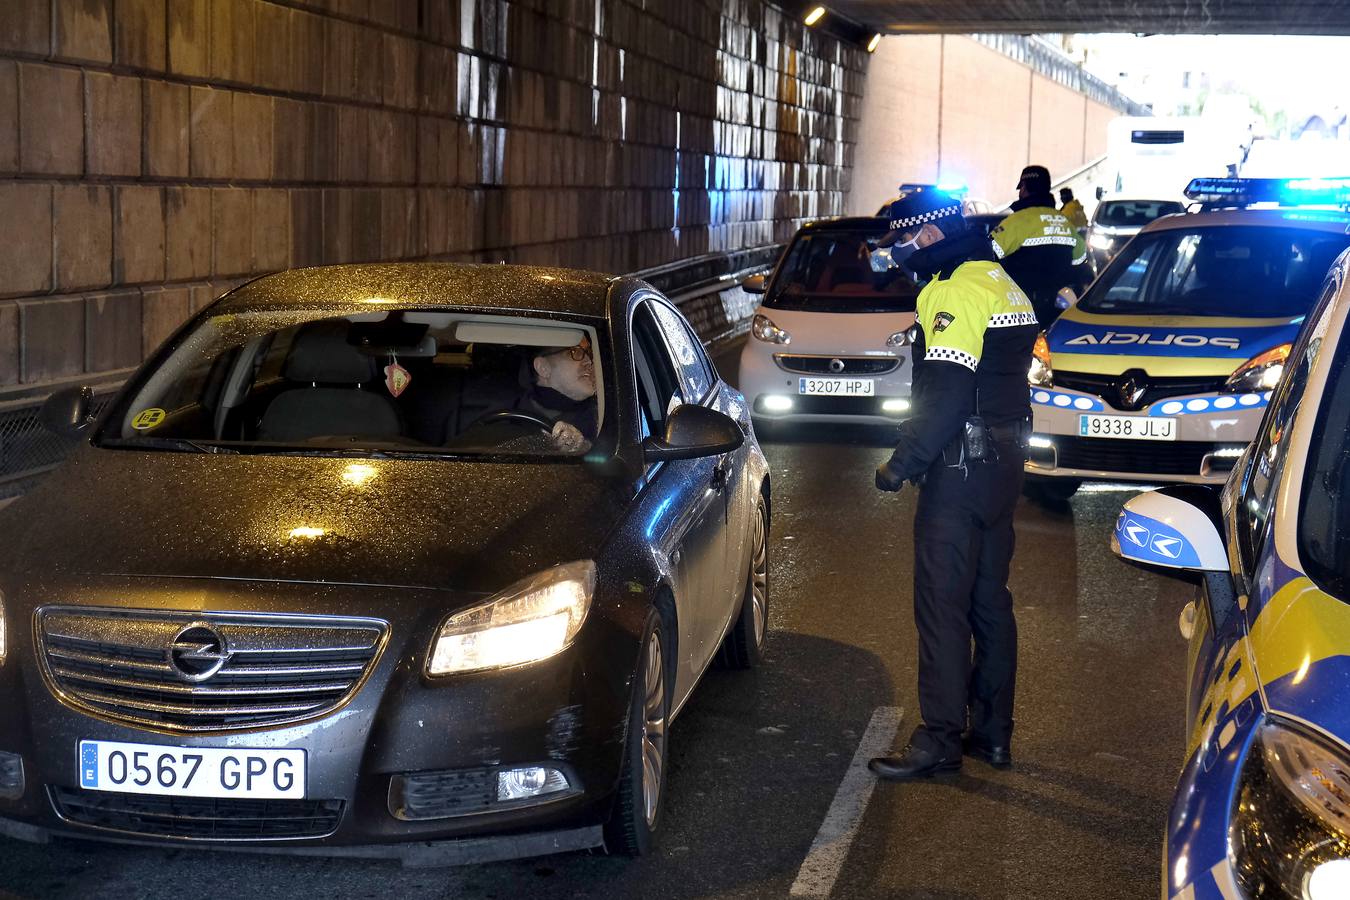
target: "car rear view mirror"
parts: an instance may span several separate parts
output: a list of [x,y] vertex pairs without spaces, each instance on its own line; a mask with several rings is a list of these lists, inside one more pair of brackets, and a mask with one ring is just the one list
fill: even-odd
[[734,420],[722,413],[696,404],[684,404],[673,409],[667,417],[664,439],[648,438],[643,442],[644,457],[649,462],[696,458],[718,455],[738,449],[744,442],[745,436],[740,427]]
[[44,426],[60,436],[71,438],[78,437],[92,421],[93,390],[87,386],[75,386],[58,391],[48,396],[40,409],[39,418]]
[[767,276],[763,274],[757,274],[746,279],[741,285],[743,290],[749,294],[765,294],[767,287]]
[[1217,495],[1212,489],[1193,485],[1179,485],[1137,495],[1126,502],[1118,518],[1111,540],[1111,549],[1125,561],[1142,565],[1158,572],[1193,580],[1196,574],[1229,572],[1228,558],[1220,529],[1221,520]]

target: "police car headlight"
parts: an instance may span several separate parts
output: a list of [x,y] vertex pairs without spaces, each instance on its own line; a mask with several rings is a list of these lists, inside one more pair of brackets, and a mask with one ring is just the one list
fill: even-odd
[[1045,334],[1041,333],[1036,339],[1033,349],[1033,357],[1028,376],[1031,385],[1043,387],[1051,387],[1053,382],[1053,373],[1051,363],[1051,356]]
[[1283,344],[1250,359],[1237,369],[1228,379],[1225,385],[1226,390],[1237,392],[1252,391],[1271,391],[1278,383],[1293,344]]
[[1277,896],[1317,900],[1346,897],[1347,874],[1343,865],[1350,856],[1350,761],[1343,746],[1273,716],[1258,731],[1243,768],[1230,828],[1229,842],[1238,880],[1247,897]]
[[580,561],[561,565],[523,580],[482,605],[450,616],[443,622],[432,645],[427,664],[427,674],[435,676],[499,668],[535,662],[555,655],[570,645],[581,627],[590,606],[596,580],[596,567],[593,561]]
[[768,318],[760,314],[756,314],[753,318],[751,332],[753,337],[758,340],[771,343],[786,345],[790,343],[791,337],[787,331],[779,328]]

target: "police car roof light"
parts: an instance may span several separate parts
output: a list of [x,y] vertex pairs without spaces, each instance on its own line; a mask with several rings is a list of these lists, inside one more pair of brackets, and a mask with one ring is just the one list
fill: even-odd
[[1283,206],[1350,206],[1350,177],[1277,179],[1271,178],[1248,178],[1202,177],[1193,179],[1184,191],[1186,197],[1207,207],[1239,207],[1263,203],[1271,203]]

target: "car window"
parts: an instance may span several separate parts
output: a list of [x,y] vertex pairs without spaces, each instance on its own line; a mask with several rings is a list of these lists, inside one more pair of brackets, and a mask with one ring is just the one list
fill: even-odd
[[1162,216],[1184,212],[1184,207],[1180,202],[1172,201],[1103,201],[1096,211],[1095,220],[1098,225],[1114,227],[1141,227]]
[[679,368],[671,356],[649,304],[643,302],[636,306],[633,318],[633,345],[639,402],[643,421],[648,435],[663,436],[665,418],[674,407],[687,401]]
[[1190,229],[1173,229],[1136,236],[1080,301],[1079,307],[1088,312],[1121,314],[1274,317],[1295,317],[1306,313],[1330,264],[1350,243],[1349,235],[1291,228],[1220,226]]
[[716,377],[699,341],[683,317],[672,308],[658,301],[647,301],[665,338],[668,347],[678,366],[684,396],[700,403],[711,391],[716,381]]
[[1286,371],[1275,391],[1261,424],[1244,477],[1237,513],[1237,533],[1244,569],[1252,572],[1269,532],[1276,491],[1285,461],[1290,427],[1303,399],[1310,373],[1321,351],[1324,336],[1333,308],[1332,299],[1335,293],[1335,283],[1329,279],[1306,328],[1302,331],[1286,364]]
[[886,220],[877,220],[874,224],[847,229],[835,228],[800,234],[791,244],[769,287],[763,306],[773,308],[835,313],[866,312],[911,312],[915,310],[919,287],[903,268],[898,267],[882,272],[873,272],[869,257],[877,242],[889,229]]
[[[1350,368],[1347,364],[1347,336],[1342,333],[1312,434],[1301,493],[1302,500],[1298,518],[1298,552],[1305,572],[1323,591],[1350,603]],[[1322,322],[1323,341],[1326,327]]]
[[607,356],[595,324],[540,317],[408,308],[339,316],[313,309],[236,310],[203,317],[175,344],[146,365],[103,420],[96,441],[100,446],[192,452],[349,454],[365,450],[425,454],[562,456],[587,454],[597,443],[604,427],[603,373]]

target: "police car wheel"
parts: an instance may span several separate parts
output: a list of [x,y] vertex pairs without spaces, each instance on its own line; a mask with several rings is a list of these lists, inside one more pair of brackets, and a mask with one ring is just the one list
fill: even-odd
[[717,657],[718,664],[723,668],[750,669],[758,664],[767,634],[769,603],[768,513],[762,495],[758,500],[751,538],[751,557],[746,578],[740,611],[732,628],[724,640]]
[[1023,489],[1024,495],[1038,502],[1051,503],[1063,503],[1069,500],[1077,491],[1082,483],[1082,479],[1064,478],[1051,478],[1027,476],[1024,482]]
[[654,609],[649,615],[638,657],[629,713],[628,737],[624,750],[618,792],[611,816],[604,828],[605,847],[608,852],[631,857],[645,855],[653,849],[661,822],[667,766],[667,735],[671,698],[671,684],[660,617]]

